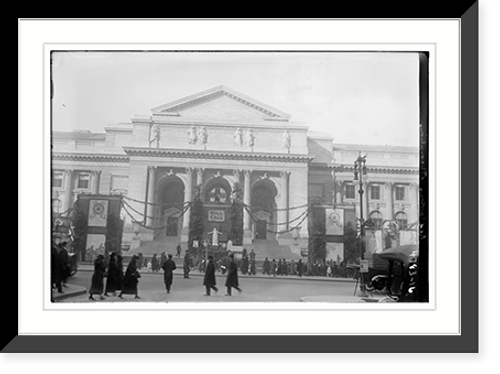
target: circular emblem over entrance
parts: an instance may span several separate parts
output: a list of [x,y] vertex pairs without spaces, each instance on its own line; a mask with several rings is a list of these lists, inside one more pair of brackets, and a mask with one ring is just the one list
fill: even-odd
[[104,207],[101,203],[96,203],[93,207],[93,212],[97,215],[99,215],[103,213],[105,208]]

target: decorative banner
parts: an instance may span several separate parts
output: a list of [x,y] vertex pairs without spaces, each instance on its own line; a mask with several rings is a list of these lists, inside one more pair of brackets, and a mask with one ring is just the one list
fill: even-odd
[[366,230],[365,233],[365,249],[366,253],[378,253],[382,251],[382,231],[380,230]]
[[344,244],[342,243],[326,243],[326,261],[330,261],[331,260],[337,263],[338,266],[343,260],[344,258]]
[[209,210],[208,213],[208,221],[223,222],[225,221],[225,211],[221,210]]
[[344,213],[343,209],[335,209],[337,210],[327,208],[325,211],[325,226],[326,230],[325,235],[344,235]]
[[90,200],[88,226],[99,227],[106,227],[107,222],[108,208],[108,200]]

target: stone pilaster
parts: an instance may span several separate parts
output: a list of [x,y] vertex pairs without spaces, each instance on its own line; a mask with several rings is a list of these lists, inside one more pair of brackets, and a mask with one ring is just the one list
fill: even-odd
[[[191,202],[193,199],[192,193],[193,191],[192,180],[193,182],[193,173],[194,169],[186,166],[185,170],[186,176],[185,195],[184,202]],[[190,214],[190,208],[188,208],[185,213],[182,219],[181,241],[187,242],[189,234]]]
[[99,188],[101,171],[99,170],[94,170],[91,172],[92,178],[92,191],[91,189],[92,194],[98,194],[99,192]]

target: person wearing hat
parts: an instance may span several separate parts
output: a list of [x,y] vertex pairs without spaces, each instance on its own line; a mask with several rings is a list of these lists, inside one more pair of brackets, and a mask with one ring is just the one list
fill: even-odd
[[96,294],[100,295],[101,300],[105,299],[103,295],[104,287],[104,272],[105,274],[104,256],[99,254],[94,262],[94,272],[91,281],[91,285],[89,291],[89,300],[95,300],[92,295]]
[[135,299],[141,299],[138,295],[138,286],[139,280],[138,280],[141,276],[138,270],[138,262],[139,256],[134,254],[127,267],[123,280],[122,285],[122,289],[119,295],[119,298],[123,299],[123,294],[131,294],[135,295]]
[[164,282],[166,287],[167,293],[170,293],[171,286],[173,281],[173,272],[176,268],[176,264],[175,263],[172,259],[172,254],[168,254],[168,256],[167,260],[163,263],[162,268],[164,271]]
[[211,255],[209,256],[208,257],[208,263],[206,267],[205,272],[203,283],[205,287],[206,292],[205,292],[204,296],[211,296],[211,292],[212,288],[215,292],[218,292],[218,288],[216,287],[215,266],[212,255]]
[[226,296],[231,296],[232,294],[231,292],[233,288],[237,289],[240,293],[242,292],[241,288],[239,286],[238,277],[238,273],[237,275],[238,268],[234,259],[234,254],[232,253],[228,256],[230,257],[230,261],[227,272],[227,276],[225,285],[227,291]]
[[112,293],[114,297],[118,288],[118,277],[119,277],[118,273],[119,271],[117,265],[117,253],[114,252],[110,254],[109,260],[105,293],[105,297],[110,295],[107,293]]

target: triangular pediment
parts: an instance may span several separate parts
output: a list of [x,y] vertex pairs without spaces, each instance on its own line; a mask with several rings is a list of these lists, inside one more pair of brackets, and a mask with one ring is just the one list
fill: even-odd
[[260,121],[264,120],[277,121],[288,121],[291,116],[272,107],[231,89],[225,86],[219,86],[209,90],[198,93],[152,109],[153,115],[175,116],[187,118],[206,118],[224,120],[251,120]]

